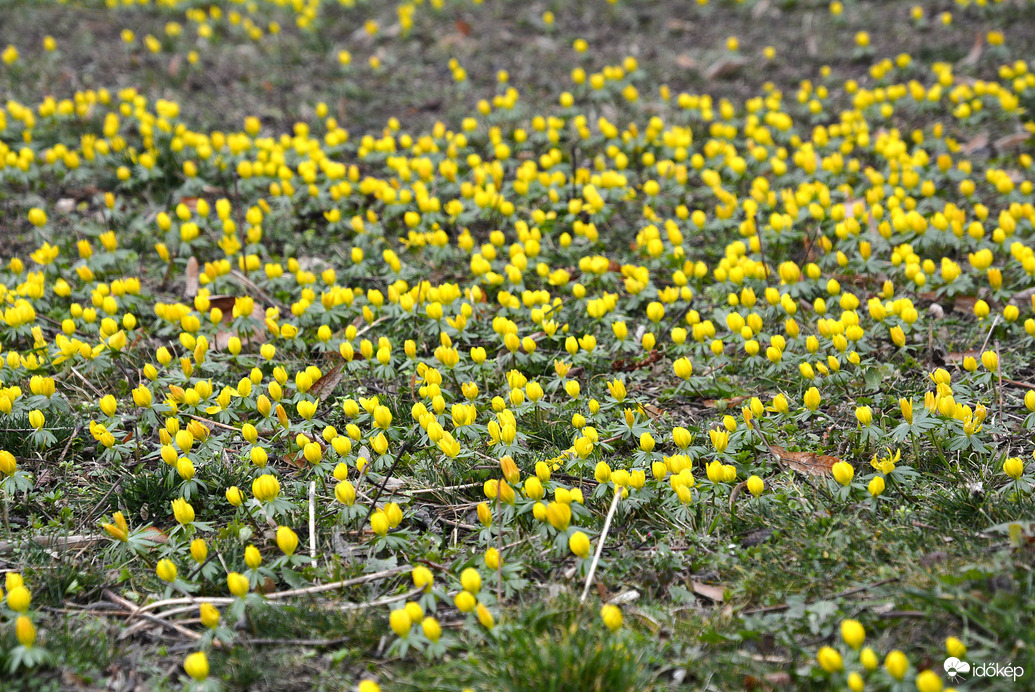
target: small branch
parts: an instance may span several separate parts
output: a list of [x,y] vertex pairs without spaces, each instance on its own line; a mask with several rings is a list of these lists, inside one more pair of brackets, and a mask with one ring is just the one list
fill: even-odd
[[[164,620],[149,613],[137,612],[138,610],[135,604],[119,596],[107,589],[102,592],[108,600],[123,607],[133,609],[134,613],[156,624],[173,630],[185,637],[195,641],[201,639],[202,635],[196,633],[175,623]],[[222,647],[222,643],[214,639],[213,646]],[[120,637],[125,637],[130,630],[124,630]]]
[[316,523],[315,516],[316,484],[314,480],[309,487],[309,540],[310,552],[312,559],[312,564],[315,569],[319,565],[316,556]]
[[[266,600],[271,601],[276,601],[294,596],[326,592],[374,581],[392,576],[408,571],[412,568],[407,565],[328,584],[266,594]],[[141,607],[133,606],[133,612],[130,618],[164,607],[199,603],[203,601],[216,605],[228,605],[234,602],[235,598],[209,598],[174,598],[157,601]]]
[[615,495],[605,520],[602,532],[598,540],[598,545],[590,566],[583,592],[580,598],[580,604],[585,602],[598,564],[600,559],[607,534],[614,514],[624,491],[620,486],[615,489]]

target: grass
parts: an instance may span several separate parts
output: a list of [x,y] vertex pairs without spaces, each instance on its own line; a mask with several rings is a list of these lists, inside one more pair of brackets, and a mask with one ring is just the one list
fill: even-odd
[[[0,94],[0,452],[4,521],[0,529],[0,688],[295,689],[425,690],[850,689],[865,657],[842,633],[842,622],[858,620],[881,665],[865,674],[867,689],[940,691],[947,655],[1035,669],[1032,570],[1032,309],[1032,84],[1026,59],[1035,47],[1030,3],[923,3],[919,20],[908,2],[744,1],[495,2],[125,3],[0,1]],[[811,475],[789,469],[769,446],[836,457],[849,467]],[[594,550],[604,544],[587,603],[578,601]],[[600,607],[617,598],[624,621],[611,631]],[[628,490],[605,537],[604,518],[616,488]],[[900,681],[883,657],[896,649],[910,662]],[[982,689],[1024,689],[1025,681],[981,679]],[[219,623],[201,622],[200,602],[218,603]],[[207,675],[184,663],[196,651],[206,652]],[[249,298],[263,319],[229,314]],[[576,531],[589,537],[590,555],[572,553]],[[233,589],[227,573],[244,574],[248,595]],[[426,592],[413,587],[424,568],[434,579]],[[31,605],[19,607],[18,578],[31,592]],[[757,498],[746,487],[752,475],[765,482]],[[819,651],[836,648],[843,671]],[[173,509],[188,498],[194,521]],[[897,450],[896,469],[877,467]]]

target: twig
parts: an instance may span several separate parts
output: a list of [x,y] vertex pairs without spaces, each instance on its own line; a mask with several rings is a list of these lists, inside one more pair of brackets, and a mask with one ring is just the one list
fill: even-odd
[[600,559],[607,534],[614,514],[623,493],[623,488],[615,488],[615,495],[605,520],[602,532],[598,539],[598,545],[591,563],[584,588],[580,599],[580,603],[584,603],[587,597],[598,563]]
[[408,491],[401,491],[400,494],[410,496],[422,494],[428,494],[438,492],[444,492],[471,488],[476,487],[482,487],[483,483],[471,483],[449,486],[430,488],[426,488]]
[[[51,548],[59,548],[72,549],[84,544],[90,544],[101,541],[105,539],[105,535],[75,535],[71,536],[38,536],[27,538],[26,542],[34,542],[42,547]],[[17,541],[0,541],[0,554],[11,552],[20,545]]]
[[309,487],[309,541],[313,567],[316,568],[318,564],[316,556],[316,532],[315,509],[316,484],[314,480]]
[[[837,593],[827,600],[845,597],[875,588],[880,586],[899,581],[899,577],[893,577],[853,588]],[[755,608],[741,611],[742,615],[750,615],[773,612],[779,612],[789,609],[790,605],[785,603],[778,605]]]
[[396,456],[395,460],[387,473],[384,477],[373,498],[367,513],[363,521],[359,526],[360,530],[367,524],[376,507],[377,500],[379,499],[389,479],[392,475],[401,459],[406,454],[412,443],[412,431]]
[[[131,602],[119,596],[107,589],[102,592],[109,601],[126,608],[134,609],[134,613],[158,625],[169,628],[186,637],[193,640],[199,640],[203,636],[177,624],[161,619],[149,613],[137,612],[137,607]],[[222,647],[222,642],[213,639],[213,646]],[[129,630],[124,630],[120,637],[124,638],[129,632]]]
[[998,314],[995,316],[980,350],[981,350],[982,354],[985,350],[995,328],[999,319],[1000,315]]
[[[266,594],[266,600],[275,601],[301,595],[320,593],[374,581],[396,575],[411,569],[408,565],[393,568],[329,584],[312,586],[304,588]],[[138,607],[132,604],[133,612],[130,618],[164,607],[199,603],[203,601],[216,605],[228,605],[233,603],[238,599],[225,597],[213,598],[173,598],[156,601],[147,605]]]

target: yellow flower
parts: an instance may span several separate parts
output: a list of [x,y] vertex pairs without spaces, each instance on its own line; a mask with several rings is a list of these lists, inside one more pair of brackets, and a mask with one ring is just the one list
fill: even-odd
[[577,531],[569,537],[569,547],[573,554],[581,558],[586,558],[590,550],[590,542],[585,533]]
[[423,619],[421,623],[422,630],[426,638],[435,643],[441,636],[442,631],[439,622],[434,617],[428,616]]
[[476,607],[477,615],[480,623],[487,629],[493,629],[495,623],[494,618],[490,611],[482,604],[478,603]]
[[16,620],[15,627],[16,637],[21,645],[27,648],[34,645],[36,638],[36,628],[28,617],[21,615]]
[[885,482],[883,477],[879,476],[876,476],[871,479],[867,487],[867,489],[871,496],[875,498],[881,495],[885,489]]
[[751,475],[747,481],[747,488],[755,497],[759,497],[764,492],[765,484],[763,480],[758,475]]
[[193,679],[200,682],[206,679],[209,674],[209,665],[206,654],[202,651],[190,654],[186,657],[183,664],[185,672]]
[[335,485],[335,497],[338,501],[347,506],[351,506],[355,503],[356,497],[356,492],[355,488],[351,482],[345,480]]
[[836,650],[829,646],[825,646],[820,649],[817,654],[817,660],[822,669],[828,673],[834,673],[843,670],[843,662],[841,654]]
[[227,583],[228,589],[235,597],[244,597],[248,592],[250,587],[248,578],[237,572],[232,572],[227,575]]
[[478,593],[481,589],[482,583],[481,577],[477,570],[469,567],[464,570],[461,574],[461,586],[468,592],[474,594]]
[[415,588],[423,588],[425,592],[429,592],[432,585],[434,577],[430,570],[426,567],[422,566],[416,566],[412,572],[412,577]]
[[181,524],[188,524],[194,521],[195,517],[195,512],[193,508],[187,501],[182,498],[177,498],[171,502],[172,508],[176,521]]
[[276,538],[278,546],[286,555],[292,555],[295,551],[298,545],[299,541],[298,537],[294,531],[290,528],[285,526],[279,526],[276,533]]
[[909,662],[905,654],[898,650],[893,650],[885,657],[884,665],[889,674],[896,680],[902,680],[906,673],[909,667]]
[[836,481],[842,485],[845,486],[851,482],[854,475],[854,468],[848,462],[840,461],[833,465],[832,473]]
[[199,612],[201,621],[204,626],[210,629],[214,629],[218,626],[220,618],[220,611],[210,603],[204,602],[199,605]]
[[374,533],[379,536],[385,536],[388,532],[390,528],[390,523],[388,517],[384,512],[379,510],[371,516],[371,528]]
[[159,578],[167,582],[171,582],[175,580],[177,576],[177,569],[170,559],[161,559],[156,566],[156,573]]
[[717,453],[722,453],[727,449],[729,440],[729,432],[725,430],[712,429],[708,431],[713,446]]
[[225,496],[227,500],[231,505],[236,507],[241,505],[244,499],[242,491],[236,486],[230,486],[225,492]]
[[199,564],[204,563],[208,555],[208,548],[203,538],[195,538],[190,545],[190,552],[193,559]]
[[943,688],[943,683],[936,673],[931,670],[927,670],[918,674],[916,678],[915,683],[918,692],[941,692]]
[[1016,480],[1020,478],[1024,471],[1024,463],[1019,457],[1011,457],[1006,460],[1003,465],[1003,470],[1006,475]]
[[860,649],[865,640],[865,629],[859,621],[852,619],[848,619],[841,622],[840,630],[843,641],[853,649],[858,650]]
[[821,395],[816,387],[810,387],[806,392],[804,396],[804,405],[811,411],[816,411],[821,402]]
[[616,378],[615,380],[607,382],[608,389],[611,395],[616,401],[621,402],[626,398],[627,394],[625,383],[621,380]]
[[390,619],[389,623],[392,630],[398,637],[407,637],[412,627],[412,621],[409,614],[405,608],[400,608],[390,612]]
[[251,569],[255,569],[261,566],[262,558],[260,551],[253,545],[248,545],[245,550],[244,558],[247,566]]
[[601,607],[600,613],[602,620],[610,631],[614,632],[621,628],[623,621],[622,611],[616,605],[607,604]]
[[478,603],[475,596],[468,591],[464,590],[457,594],[454,600],[454,602],[458,610],[465,613],[473,611]]
[[960,639],[953,636],[951,636],[945,639],[946,652],[951,657],[961,658],[965,656],[967,651],[966,647]]
[[688,379],[692,376],[693,370],[691,361],[685,356],[674,361],[673,366],[674,374],[681,379]]
[[115,539],[124,542],[128,540],[128,525],[122,513],[123,512],[116,512],[113,517],[114,524],[103,524],[103,528]]
[[571,508],[566,504],[558,502],[550,502],[546,508],[546,518],[553,527],[559,531],[565,531],[570,523],[571,517]]
[[[17,469],[17,463],[13,454],[5,450],[0,450],[0,474],[8,475],[13,475]],[[5,399],[1,395],[0,399]]]
[[31,603],[31,593],[24,585],[12,586],[8,582],[7,607],[16,612],[23,613],[27,611]]

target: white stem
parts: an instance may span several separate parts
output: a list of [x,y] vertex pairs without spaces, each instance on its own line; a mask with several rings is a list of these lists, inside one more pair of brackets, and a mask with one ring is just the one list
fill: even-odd
[[316,568],[318,564],[316,557],[316,533],[315,510],[315,502],[316,484],[314,480],[309,487],[309,541],[313,567]]
[[598,545],[591,563],[583,592],[580,599],[580,603],[584,603],[587,597],[603,548],[606,537],[614,514],[624,491],[623,487],[616,487],[615,495],[606,517],[602,532],[598,540]]

